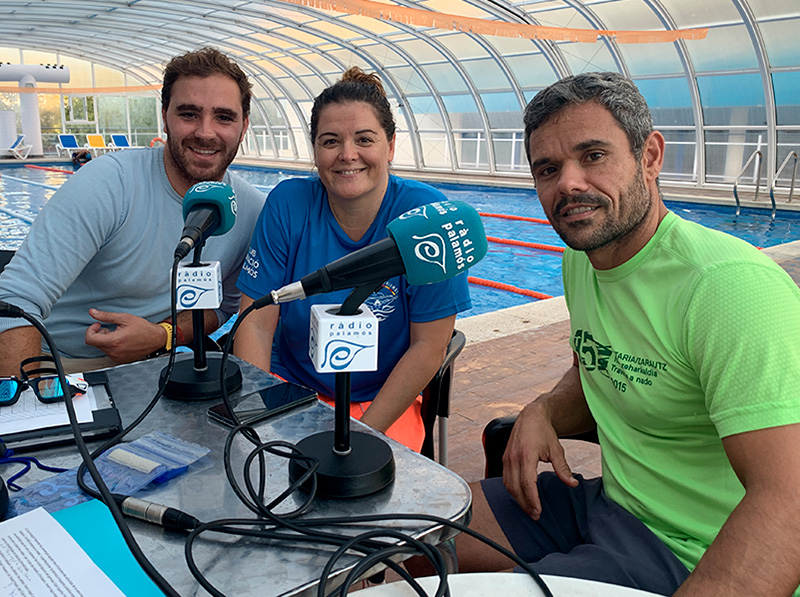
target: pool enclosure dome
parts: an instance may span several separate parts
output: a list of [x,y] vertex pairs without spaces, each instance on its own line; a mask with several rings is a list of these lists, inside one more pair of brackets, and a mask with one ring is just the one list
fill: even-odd
[[[250,127],[241,155],[267,163],[311,167],[308,117],[313,98],[352,65],[381,74],[398,123],[394,169],[425,175],[499,177],[531,183],[522,142],[521,110],[538,90],[566,75],[612,69],[635,80],[652,109],[655,123],[668,140],[662,182],[701,188],[730,188],[735,182],[787,194],[800,145],[800,2],[793,0],[479,0],[168,0],[97,0],[79,3],[69,0],[5,0],[0,3],[0,61],[8,65],[65,65],[70,71],[69,83],[36,83],[39,105],[49,120],[42,119],[43,153],[55,155],[56,133],[124,133],[140,145],[162,136],[157,94],[163,65],[171,56],[210,44],[235,58],[255,83]],[[0,110],[21,111],[17,82],[0,81]]]

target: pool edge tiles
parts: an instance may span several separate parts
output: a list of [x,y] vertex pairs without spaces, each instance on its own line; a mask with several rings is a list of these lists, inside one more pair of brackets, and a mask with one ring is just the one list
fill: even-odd
[[465,334],[468,346],[474,344],[503,337],[523,331],[531,330],[551,324],[567,320],[569,317],[564,296],[559,296],[548,299],[505,308],[457,320],[454,326]]

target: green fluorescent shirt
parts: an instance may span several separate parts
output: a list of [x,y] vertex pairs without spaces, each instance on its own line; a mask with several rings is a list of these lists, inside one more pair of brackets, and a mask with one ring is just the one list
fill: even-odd
[[683,220],[670,211],[646,246],[630,260],[613,270],[594,271],[585,253],[566,250],[563,267],[564,288],[571,319],[571,345],[579,356],[582,386],[599,431],[605,489],[609,497],[639,518],[692,570],[745,492],[727,459],[720,438],[747,431],[800,422],[800,289],[778,265],[746,242]]

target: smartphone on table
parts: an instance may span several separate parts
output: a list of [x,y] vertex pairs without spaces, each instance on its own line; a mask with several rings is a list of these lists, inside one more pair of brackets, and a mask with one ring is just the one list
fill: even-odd
[[[252,424],[296,407],[312,402],[317,398],[317,394],[314,390],[289,382],[281,382],[248,395],[234,404],[233,408],[241,423]],[[212,419],[233,428],[234,423],[224,403],[211,406],[208,410],[208,416]]]

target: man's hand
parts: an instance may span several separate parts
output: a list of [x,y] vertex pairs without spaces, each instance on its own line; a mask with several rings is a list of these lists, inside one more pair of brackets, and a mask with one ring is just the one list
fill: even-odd
[[[94,323],[86,330],[85,339],[86,344],[97,348],[104,352],[111,360],[118,364],[140,360],[156,350],[166,345],[166,330],[157,324],[152,323],[140,317],[125,313],[115,313],[90,309],[89,314],[100,323]],[[100,324],[112,324],[116,326],[113,330]]]
[[575,487],[579,484],[573,476],[565,457],[564,449],[542,403],[534,401],[523,409],[513,427],[503,459],[504,470],[503,477],[505,486],[519,504],[533,519],[538,520],[542,509],[537,487],[538,468],[541,461],[551,463],[558,478],[567,485]]

